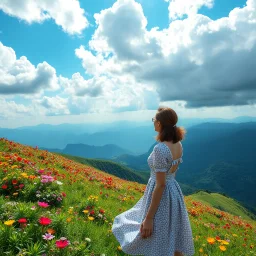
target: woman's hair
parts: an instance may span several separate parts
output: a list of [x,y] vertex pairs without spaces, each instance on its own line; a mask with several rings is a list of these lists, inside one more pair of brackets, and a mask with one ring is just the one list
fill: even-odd
[[178,117],[176,113],[172,108],[160,106],[158,109],[155,117],[157,121],[161,122],[161,130],[155,138],[158,141],[162,141],[160,142],[167,141],[172,141],[173,143],[177,143],[185,138],[186,131],[184,127],[175,126],[178,121]]

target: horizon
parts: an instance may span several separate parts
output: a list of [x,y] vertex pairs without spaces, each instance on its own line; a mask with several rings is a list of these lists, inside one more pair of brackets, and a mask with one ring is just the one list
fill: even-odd
[[166,106],[174,109],[180,119],[193,118],[216,118],[231,119],[243,116],[256,117],[256,98],[255,89],[256,75],[253,67],[256,67],[256,41],[254,35],[256,31],[256,0],[247,0],[230,1],[212,0],[194,1],[186,4],[181,0],[146,1],[142,0],[113,0],[86,2],[76,0],[58,1],[58,5],[48,5],[45,0],[31,4],[31,1],[25,0],[22,7],[7,1],[0,4],[0,128],[14,128],[26,126],[35,126],[43,123],[54,125],[66,123],[109,123],[118,121],[149,122],[159,106]]

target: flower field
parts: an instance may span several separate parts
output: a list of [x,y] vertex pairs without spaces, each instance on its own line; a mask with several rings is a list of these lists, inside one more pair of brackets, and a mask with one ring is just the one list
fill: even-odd
[[[113,218],[120,213],[132,207],[142,196],[146,186],[135,182],[126,181],[89,166],[84,165],[47,151],[17,143],[1,137],[0,142],[0,255],[36,255],[45,256],[68,255],[108,256],[113,255],[126,255],[111,232]],[[256,255],[256,222],[252,220],[245,220],[240,217],[221,211],[194,199],[192,195],[184,197],[192,226],[196,255],[209,256],[230,255],[234,256],[249,255]]]

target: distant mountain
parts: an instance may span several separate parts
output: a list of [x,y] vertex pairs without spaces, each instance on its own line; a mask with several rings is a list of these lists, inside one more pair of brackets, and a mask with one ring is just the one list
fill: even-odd
[[79,143],[81,144],[68,144],[63,150],[59,149],[57,149],[39,148],[42,149],[47,150],[51,152],[56,152],[77,156],[89,158],[91,158],[112,159],[112,158],[122,154],[131,154],[133,153],[129,151],[119,147],[113,144],[109,144],[102,146],[92,146]]
[[[154,137],[158,134],[155,132],[153,124],[151,120],[139,122],[132,121],[120,121],[108,123],[92,123],[70,124],[66,123],[57,125],[43,124],[32,126],[20,127],[12,129],[6,128],[0,128],[0,136],[26,145],[57,149],[64,149],[67,144],[80,144],[78,143],[97,146],[103,146],[107,144],[115,144],[115,145],[133,152],[133,155],[141,155],[148,151],[148,150],[155,141]],[[228,124],[244,122],[256,122],[256,117],[241,116],[233,119],[211,118],[180,118],[178,122],[178,126],[183,126],[188,129],[206,122],[209,123],[224,123]]]

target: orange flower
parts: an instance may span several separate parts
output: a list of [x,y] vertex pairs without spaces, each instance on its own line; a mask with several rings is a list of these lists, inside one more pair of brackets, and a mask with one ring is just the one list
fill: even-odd
[[51,234],[54,234],[55,232],[55,230],[51,228],[47,229],[47,232]]
[[210,237],[208,237],[207,240],[209,244],[214,244],[215,240],[214,238]]
[[219,247],[221,251],[226,251],[226,247],[222,245],[219,246]]

